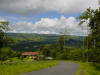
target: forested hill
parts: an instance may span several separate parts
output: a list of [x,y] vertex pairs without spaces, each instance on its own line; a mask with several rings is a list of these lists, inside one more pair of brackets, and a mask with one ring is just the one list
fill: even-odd
[[[9,41],[9,46],[13,48],[14,50],[23,51],[34,51],[39,50],[40,46],[42,45],[49,44],[60,44],[58,43],[59,35],[51,34],[40,34],[30,33],[32,34],[24,33],[7,33],[6,35],[14,40],[10,42]],[[78,48],[82,46],[82,42],[83,36],[73,36],[67,35],[67,39],[66,44],[68,48]]]

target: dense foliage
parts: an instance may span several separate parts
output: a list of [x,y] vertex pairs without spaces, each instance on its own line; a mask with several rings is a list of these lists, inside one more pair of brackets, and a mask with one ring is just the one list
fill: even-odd
[[19,55],[19,53],[15,51],[8,47],[8,42],[12,40],[6,36],[6,31],[10,30],[9,29],[9,25],[8,27],[9,23],[8,21],[0,21],[0,61],[3,61],[8,59]]
[[0,21],[0,48],[1,48],[8,43],[6,43],[7,41],[7,37],[6,39],[5,32],[9,29],[8,24],[10,24],[6,21]]
[[82,21],[80,21],[80,25],[82,25],[82,24],[87,22],[87,25],[89,29],[89,34],[86,39],[86,48],[89,49],[88,51],[88,55],[87,53],[89,61],[98,62],[100,62],[99,58],[100,60],[100,8],[99,8],[95,10],[94,10],[90,8],[89,8],[78,18]]

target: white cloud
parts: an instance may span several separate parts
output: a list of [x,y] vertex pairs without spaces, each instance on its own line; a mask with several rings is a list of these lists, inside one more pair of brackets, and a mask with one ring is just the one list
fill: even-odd
[[41,20],[33,24],[32,22],[20,22],[14,23],[10,25],[11,29],[10,33],[11,32],[24,33],[38,33],[42,34],[40,33],[45,34],[59,34],[59,33],[64,31],[65,29],[67,31],[66,34],[75,35],[86,35],[87,29],[86,30],[86,25],[82,26],[84,27],[83,31],[82,29],[79,25],[78,27],[78,23],[77,20],[73,17],[71,17],[67,18],[63,16],[62,15],[60,19],[56,18],[50,19],[52,18],[41,18]]
[[0,18],[0,22],[6,21],[7,20],[1,19]]
[[7,12],[14,13],[24,14],[35,13],[45,12],[50,11],[54,11],[62,13],[70,13],[81,12],[83,11],[90,6],[93,8],[96,8],[98,6],[97,2],[99,1],[97,0],[0,0],[0,10],[3,10]]

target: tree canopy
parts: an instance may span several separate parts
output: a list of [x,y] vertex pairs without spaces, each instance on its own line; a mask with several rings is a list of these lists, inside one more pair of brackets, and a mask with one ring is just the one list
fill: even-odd
[[8,28],[9,22],[7,21],[0,21],[0,48],[2,48],[5,42],[5,40],[7,40],[5,36],[5,32],[9,30],[9,26]]
[[[89,33],[86,39],[87,41],[85,42],[88,42],[87,46],[90,47],[88,48],[92,50],[88,52],[90,53],[88,53],[90,57],[88,57],[90,60],[91,56],[93,58],[95,58],[91,60],[95,62],[100,62],[99,60],[100,58],[100,49],[99,51],[100,45],[100,8],[96,9],[94,9],[88,8],[83,14],[78,17],[78,18],[80,21],[79,25],[83,25],[85,22],[87,24],[87,28],[88,26],[89,28],[88,32],[89,30],[88,34]],[[92,56],[91,54],[92,52]]]

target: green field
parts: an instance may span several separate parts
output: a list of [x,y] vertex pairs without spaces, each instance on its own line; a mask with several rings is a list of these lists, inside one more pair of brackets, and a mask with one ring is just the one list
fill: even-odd
[[25,63],[26,62],[22,63],[19,63],[7,64],[0,65],[0,75],[14,75],[23,73],[28,72],[34,71],[47,68],[58,65],[58,63],[54,61],[39,61],[39,62]]

